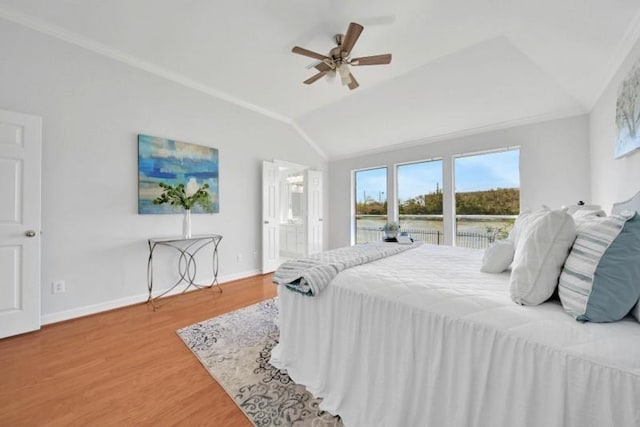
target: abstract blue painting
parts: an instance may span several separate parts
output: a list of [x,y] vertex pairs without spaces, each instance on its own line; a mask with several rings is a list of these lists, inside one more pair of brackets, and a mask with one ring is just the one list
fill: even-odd
[[[153,200],[161,194],[162,190],[158,184],[162,182],[174,186],[181,183],[186,186],[195,181],[199,187],[206,182],[209,186],[211,204],[209,212],[219,213],[219,173],[218,150],[214,148],[141,134],[138,137],[138,165],[139,173],[138,214],[162,214],[183,213],[182,207],[168,204],[154,205]],[[196,205],[192,209],[193,214],[207,212],[201,207]]]

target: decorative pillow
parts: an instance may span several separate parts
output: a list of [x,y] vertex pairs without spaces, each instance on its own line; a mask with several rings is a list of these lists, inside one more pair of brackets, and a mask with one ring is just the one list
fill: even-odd
[[567,212],[575,218],[580,217],[592,215],[604,217],[607,214],[602,210],[600,205],[588,205],[572,205],[567,208]]
[[486,249],[483,257],[481,271],[488,273],[500,273],[504,271],[509,267],[514,257],[515,248],[512,240],[498,240],[493,243]]
[[588,206],[578,210],[572,214],[574,220],[583,219],[589,219],[595,217],[606,217],[606,213],[598,206]]
[[525,234],[535,220],[549,212],[550,210],[548,207],[543,205],[539,208],[533,211],[527,209],[518,216],[510,233],[508,240],[513,241],[515,247],[517,247],[518,241],[521,235]]
[[620,320],[629,313],[640,297],[640,215],[628,211],[620,214],[602,218],[596,218],[579,224],[576,241],[567,260],[560,278],[559,295],[565,311],[580,321],[607,322]]
[[518,304],[527,305],[537,305],[543,303],[552,296],[557,286],[562,267],[576,236],[575,226],[572,217],[563,210],[546,211],[535,219],[525,231],[520,235],[516,246],[509,286],[512,300]]

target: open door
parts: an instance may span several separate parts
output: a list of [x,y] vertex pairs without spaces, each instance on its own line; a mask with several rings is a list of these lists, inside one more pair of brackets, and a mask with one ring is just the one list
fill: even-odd
[[40,291],[41,283],[40,260],[41,188],[41,118],[0,110],[0,338],[39,329],[41,324]]
[[272,162],[264,161],[263,166],[262,189],[263,198],[262,231],[262,272],[263,274],[275,271],[279,265],[279,253],[280,249],[279,240],[279,208],[280,204],[279,193],[279,166]]
[[323,251],[323,219],[322,186],[322,173],[319,171],[307,170],[305,179],[307,207],[307,252],[309,256]]

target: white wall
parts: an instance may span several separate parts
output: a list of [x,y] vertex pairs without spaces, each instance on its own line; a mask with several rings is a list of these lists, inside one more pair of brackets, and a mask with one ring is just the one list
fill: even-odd
[[[326,173],[327,165],[289,125],[266,117],[28,29],[0,20],[0,108],[43,117],[42,224],[42,311],[46,322],[141,300],[146,293],[147,237],[181,234],[182,217],[177,215],[137,215],[137,133],[143,133],[219,148],[220,214],[193,216],[193,233],[217,233],[225,235],[220,247],[220,276],[227,279],[257,273],[261,257],[261,161],[274,158],[309,165]],[[51,295],[50,283],[59,279],[66,280],[66,294]],[[155,283],[159,288],[168,279],[160,275]],[[236,262],[237,254],[242,254],[243,262]]]
[[590,116],[591,178],[592,202],[601,204],[608,212],[614,202],[628,199],[640,190],[640,149],[620,159],[614,159],[614,150],[617,131],[615,120],[617,93],[621,83],[626,77],[631,68],[640,58],[640,40],[634,47],[603,93],[591,112]]
[[[393,164],[442,157],[445,179],[450,181],[452,173],[449,166],[453,155],[496,149],[511,146],[520,146],[521,209],[545,204],[552,207],[571,204],[579,200],[590,201],[588,117],[584,115],[557,120],[429,143],[418,144],[402,149],[329,162],[329,184],[331,188],[330,211],[330,247],[341,247],[350,244],[352,186],[351,181],[351,171],[355,169],[387,165],[389,174],[393,172]],[[447,216],[447,199],[445,198],[445,220]],[[393,194],[393,188],[388,188],[387,194]]]

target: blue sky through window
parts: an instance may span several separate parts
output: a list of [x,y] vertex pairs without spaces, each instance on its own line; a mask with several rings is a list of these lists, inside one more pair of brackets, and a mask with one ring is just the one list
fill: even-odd
[[519,179],[519,149],[483,154],[455,158],[454,166],[455,168],[455,188],[456,192],[465,192],[480,191],[501,188],[519,188],[520,184]]
[[363,202],[365,199],[370,197],[377,201],[379,200],[384,202],[386,200],[387,180],[387,167],[360,171],[356,171],[356,198],[358,202]]
[[408,164],[398,166],[398,198],[402,202],[414,197],[426,194],[434,193],[438,190],[442,191],[442,183],[443,179],[442,168],[442,160],[424,162]]
[[[519,149],[455,158],[455,186],[457,192],[479,191],[498,188],[519,188]],[[436,188],[442,189],[442,160],[402,165],[398,167],[398,196],[402,201],[415,196],[436,192]],[[386,193],[387,185],[387,168],[378,168],[356,172],[356,200],[362,203],[365,195],[376,200],[385,201],[387,197]]]

